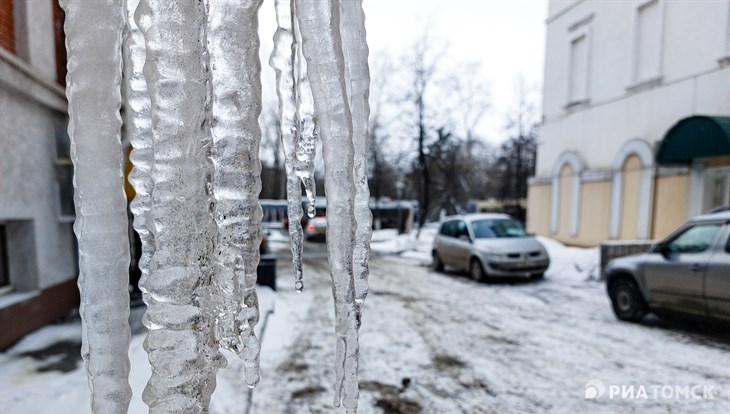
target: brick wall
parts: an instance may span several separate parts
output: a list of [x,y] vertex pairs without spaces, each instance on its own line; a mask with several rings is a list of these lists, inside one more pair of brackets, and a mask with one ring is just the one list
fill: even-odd
[[0,0],[0,47],[1,47],[15,54],[16,52],[15,44],[13,0]]

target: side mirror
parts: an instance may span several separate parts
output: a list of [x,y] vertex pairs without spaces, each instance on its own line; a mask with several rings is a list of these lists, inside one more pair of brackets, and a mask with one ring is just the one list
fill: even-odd
[[461,240],[471,243],[471,239],[468,234],[462,234],[457,237]]
[[532,232],[529,232],[525,234],[529,237],[533,237],[532,238],[536,237],[536,233]]

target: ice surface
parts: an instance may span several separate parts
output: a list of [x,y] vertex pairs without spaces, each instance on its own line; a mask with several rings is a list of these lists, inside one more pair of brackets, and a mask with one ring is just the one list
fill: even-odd
[[368,51],[364,22],[365,18],[362,7],[362,0],[341,1],[342,18],[340,24],[346,68],[346,83],[352,117],[354,153],[354,179],[356,191],[354,209],[356,223],[355,244],[353,254],[353,273],[358,327],[360,326],[363,304],[368,292],[368,262],[370,255],[370,242],[372,235],[372,216],[369,206],[370,193],[368,188],[367,165],[369,139],[368,123],[369,117],[369,87],[370,79],[368,63]]
[[[144,317],[144,323],[149,332],[144,344],[152,369],[152,374],[143,394],[143,400],[149,405],[151,413],[168,412],[206,412],[215,386],[216,371],[225,364],[214,333],[215,311],[212,295],[215,268],[216,239],[215,202],[212,191],[213,177],[211,122],[211,77],[207,50],[206,10],[203,2],[170,2],[166,0],[141,0],[135,13],[136,21],[145,37],[146,57],[144,72],[150,97],[154,155],[152,201],[148,216],[156,247],[145,286],[148,309]],[[245,317],[256,318],[248,312]]]
[[129,175],[129,180],[135,191],[135,196],[130,203],[130,208],[134,216],[133,225],[141,240],[141,255],[138,261],[141,276],[139,283],[142,293],[146,294],[144,286],[149,273],[149,263],[154,252],[154,240],[148,226],[147,215],[150,209],[151,203],[152,182],[151,173],[153,161],[153,144],[150,114],[150,103],[145,80],[143,74],[145,55],[144,37],[134,21],[134,12],[140,0],[127,0],[126,33],[123,49],[124,64],[125,120],[125,134],[133,149],[129,156],[133,164],[133,168]]
[[68,51],[67,95],[69,104],[69,133],[71,140],[71,155],[75,168],[74,176],[76,216],[74,229],[78,238],[79,256],[79,286],[81,295],[82,339],[81,353],[84,360],[91,392],[91,408],[94,413],[126,413],[131,399],[131,390],[128,380],[130,365],[128,354],[130,339],[128,281],[129,260],[127,206],[123,189],[124,177],[122,168],[121,125],[122,42],[125,23],[124,0],[93,1],[65,0],[60,3],[65,11],[66,46]]
[[210,3],[207,36],[212,72],[212,129],[213,143],[212,160],[214,165],[213,182],[213,193],[215,200],[215,220],[218,227],[215,260],[217,268],[213,283],[213,301],[215,305],[217,339],[222,347],[237,352],[244,362],[246,384],[252,388],[259,382],[259,342],[253,330],[259,319],[258,298],[255,290],[261,233],[262,210],[258,198],[261,188],[259,149],[261,135],[258,120],[261,110],[261,67],[259,59],[258,10],[262,0],[220,0]]
[[300,292],[303,288],[303,279],[301,259],[303,236],[301,221],[303,214],[301,204],[301,186],[304,186],[307,199],[307,215],[311,218],[315,216],[315,202],[316,192],[314,174],[314,162],[318,129],[314,111],[314,103],[307,73],[306,61],[301,51],[301,37],[296,20],[291,19],[296,5],[292,0],[276,0],[275,5],[278,27],[274,37],[274,49],[269,63],[275,70],[277,78],[277,94],[279,98],[280,132],[284,150],[287,179],[288,218],[295,279],[295,289]]
[[348,412],[356,412],[358,399],[357,369],[358,365],[358,340],[353,272],[353,252],[355,233],[355,220],[354,211],[355,188],[353,178],[354,155],[352,119],[345,81],[345,61],[342,50],[342,41],[340,33],[340,3],[336,0],[304,1],[297,3],[296,15],[302,39],[303,53],[306,60],[322,141],[325,166],[325,190],[327,197],[327,248],[332,280],[336,320],[335,393],[334,406],[343,405]]
[[297,147],[297,109],[294,65],[296,50],[294,39],[292,20],[292,0],[275,0],[275,6],[277,25],[277,30],[274,35],[274,47],[269,64],[276,72],[277,92],[279,102],[280,132],[284,152],[287,178],[287,194],[288,206],[287,211],[291,243],[292,261],[294,267],[295,287],[299,292],[303,287],[303,279],[301,258],[302,254],[303,232],[301,225],[301,220],[303,215],[301,201],[301,187],[300,182],[295,173],[295,162]]
[[302,181],[307,199],[307,212],[309,219],[316,216],[315,202],[316,194],[315,175],[315,168],[316,144],[319,134],[319,129],[315,114],[314,101],[307,71],[307,63],[303,54],[301,34],[297,20],[293,20],[293,30],[296,48],[294,65],[295,89],[297,110],[296,115],[297,127],[297,145],[294,165],[295,173]]

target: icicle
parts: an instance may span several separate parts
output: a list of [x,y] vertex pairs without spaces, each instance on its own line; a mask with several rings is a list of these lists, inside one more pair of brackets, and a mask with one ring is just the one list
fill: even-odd
[[124,43],[125,101],[125,133],[133,149],[130,155],[130,159],[133,164],[133,168],[129,175],[129,180],[134,188],[136,195],[129,205],[134,217],[133,226],[140,237],[142,248],[138,264],[141,274],[139,286],[145,296],[146,294],[145,284],[149,273],[149,263],[154,251],[154,240],[148,226],[147,215],[151,205],[152,180],[151,175],[153,156],[151,124],[149,109],[150,105],[149,97],[147,93],[147,86],[142,73],[145,59],[144,38],[134,20],[134,12],[140,0],[127,0],[127,35]]
[[314,218],[316,214],[315,202],[316,198],[316,188],[314,175],[316,143],[319,134],[319,130],[315,116],[314,103],[311,87],[307,72],[307,64],[303,54],[301,35],[296,19],[293,19],[293,28],[296,48],[295,57],[295,72],[297,119],[298,130],[295,169],[295,173],[302,181],[308,201],[307,213],[309,218]]
[[287,190],[289,231],[291,242],[292,259],[295,273],[295,289],[301,292],[303,286],[302,263],[301,259],[302,253],[303,233],[301,225],[302,213],[300,182],[295,173],[295,168],[297,145],[297,116],[296,91],[294,70],[295,50],[292,22],[292,0],[276,0],[275,7],[278,27],[274,37],[274,48],[270,60],[270,66],[275,70],[277,79],[277,93],[279,100],[280,131],[284,152],[287,177]]
[[358,357],[358,338],[352,263],[355,221],[353,206],[355,195],[353,176],[354,155],[352,122],[345,84],[345,67],[339,26],[340,12],[338,0],[322,0],[318,1],[302,1],[297,3],[297,17],[303,41],[303,53],[306,59],[320,128],[326,172],[325,181],[328,214],[327,239],[328,254],[331,271],[335,304],[337,344],[335,362],[335,406],[343,405],[348,412],[353,412],[357,409],[358,391],[357,375]]
[[370,195],[368,186],[367,163],[369,140],[368,122],[369,116],[369,88],[370,78],[368,64],[368,47],[366,41],[362,0],[341,0],[342,19],[340,23],[346,67],[346,82],[352,116],[354,155],[354,180],[356,188],[355,205],[354,204],[356,224],[355,245],[353,253],[353,272],[358,328],[361,321],[362,307],[368,291],[368,262],[370,255],[370,241],[372,237],[372,216],[369,206]]
[[210,292],[215,269],[211,262],[215,251],[216,227],[213,215],[214,204],[211,189],[213,170],[210,154],[212,143],[210,132],[210,77],[206,44],[206,16],[203,2],[172,2],[165,0],[141,0],[134,17],[145,37],[146,57],[144,72],[150,97],[154,155],[152,204],[148,214],[156,248],[150,264],[149,276],[146,283],[148,308],[143,321],[149,332],[144,344],[152,367],[152,375],[143,394],[143,399],[150,407],[150,412],[206,412],[216,383],[216,370],[226,364],[218,349],[213,326],[215,318]]
[[92,394],[91,405],[93,413],[127,413],[132,393],[128,380],[130,368],[128,353],[130,341],[128,279],[129,254],[126,200],[123,189],[122,151],[120,137],[122,122],[120,114],[122,70],[122,38],[125,22],[124,0],[93,1],[64,0],[66,43],[68,54],[67,94],[69,105],[69,134],[71,138],[71,154],[75,169],[74,180],[76,213],[77,217],[74,228],[79,244],[79,286],[81,295],[82,339],[82,352]]
[[258,9],[262,0],[220,0],[210,3],[208,22],[208,44],[212,69],[213,101],[212,109],[213,161],[215,168],[213,179],[213,193],[215,197],[215,219],[218,227],[216,260],[217,272],[213,282],[217,317],[217,336],[222,347],[237,352],[244,362],[246,384],[252,388],[259,382],[259,342],[252,330],[259,319],[258,300],[255,289],[261,232],[262,210],[258,200],[261,187],[259,152],[260,132],[258,120],[261,110],[261,90],[258,27]]

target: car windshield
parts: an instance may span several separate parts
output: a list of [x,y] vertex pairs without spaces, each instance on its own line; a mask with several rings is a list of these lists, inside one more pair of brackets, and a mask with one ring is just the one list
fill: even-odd
[[525,237],[528,235],[516,221],[509,219],[485,219],[483,220],[473,221],[471,225],[475,238],[479,239],[482,238]]

